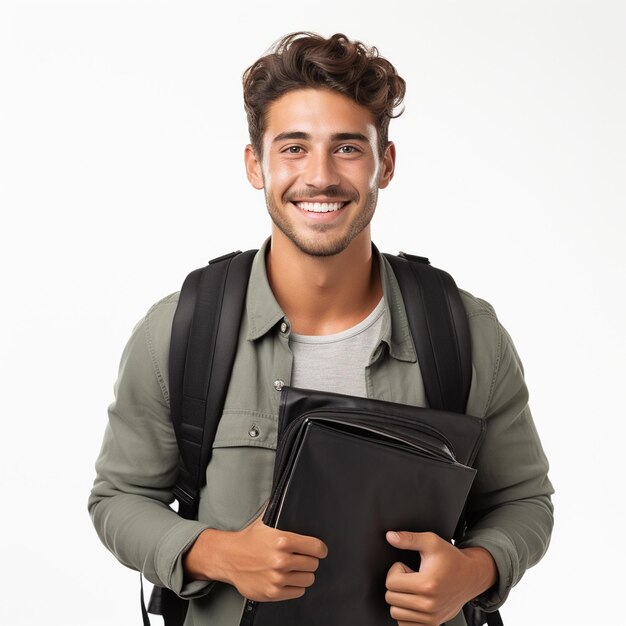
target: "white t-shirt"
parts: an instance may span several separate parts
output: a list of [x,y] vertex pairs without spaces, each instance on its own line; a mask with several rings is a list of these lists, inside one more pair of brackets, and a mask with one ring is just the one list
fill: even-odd
[[314,336],[291,333],[289,343],[294,357],[292,373],[291,386],[340,393],[362,397],[366,397],[365,370],[380,335],[384,309],[384,302],[382,298],[375,309],[363,320],[353,327],[335,334]]

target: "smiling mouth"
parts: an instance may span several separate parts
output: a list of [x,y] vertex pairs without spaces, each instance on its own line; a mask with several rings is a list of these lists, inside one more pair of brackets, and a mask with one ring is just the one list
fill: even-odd
[[347,205],[349,202],[292,202],[295,206],[304,211],[316,213],[324,213],[337,211]]

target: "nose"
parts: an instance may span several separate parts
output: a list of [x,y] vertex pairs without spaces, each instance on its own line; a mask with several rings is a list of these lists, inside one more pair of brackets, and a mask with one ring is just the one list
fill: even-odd
[[333,159],[333,155],[323,150],[309,152],[304,182],[309,186],[322,189],[335,185],[339,185],[340,177]]

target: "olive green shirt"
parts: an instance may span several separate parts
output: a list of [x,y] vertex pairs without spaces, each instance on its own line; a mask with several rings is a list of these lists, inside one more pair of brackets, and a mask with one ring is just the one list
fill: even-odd
[[[239,530],[260,514],[270,494],[277,437],[278,408],[280,383],[290,384],[293,358],[289,346],[290,324],[274,298],[266,276],[265,257],[267,242],[254,259],[233,372],[199,504],[198,522],[181,519],[170,507],[177,470],[178,450],[169,412],[168,359],[171,325],[179,294],[170,295],[154,305],[136,326],[123,354],[102,448],[96,464],[97,474],[88,504],[95,528],[104,544],[124,564],[143,573],[151,582],[171,589],[191,601],[185,626],[237,626],[245,602],[234,587],[223,583],[184,582],[182,556],[204,529]],[[530,413],[522,366],[510,339],[489,304],[462,291],[471,333],[473,372],[467,412],[487,420],[486,436],[477,459],[478,474],[469,498],[468,513],[472,526],[460,545],[485,547],[494,557],[500,578],[496,586],[475,601],[486,610],[499,607],[527,568],[536,563],[547,549],[552,527],[551,485],[547,476],[548,465]],[[385,305],[381,333],[364,373],[369,398],[426,406],[423,383],[398,284],[389,263],[379,255]],[[460,614],[448,626],[463,626],[466,622]]]

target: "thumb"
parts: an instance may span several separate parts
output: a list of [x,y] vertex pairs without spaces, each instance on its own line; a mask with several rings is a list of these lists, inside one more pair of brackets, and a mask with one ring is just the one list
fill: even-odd
[[417,551],[421,552],[428,551],[434,547],[436,535],[434,533],[426,532],[390,531],[386,533],[386,540],[393,546],[400,549]]

